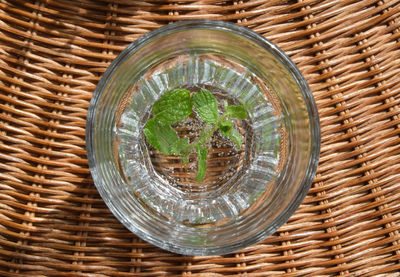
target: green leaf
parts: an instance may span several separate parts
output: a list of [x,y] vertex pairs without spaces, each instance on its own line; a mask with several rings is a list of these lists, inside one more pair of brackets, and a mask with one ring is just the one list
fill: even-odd
[[190,153],[190,148],[189,139],[186,137],[183,138],[178,140],[175,144],[172,149],[173,154],[176,155],[180,155],[182,159],[182,161],[186,164],[188,161],[188,157]]
[[206,122],[207,123],[216,123],[218,119],[218,103],[216,99],[211,92],[210,92],[206,90],[202,90],[192,96],[192,98],[193,104],[202,120]]
[[189,141],[187,137],[183,137],[183,138],[178,140],[175,144],[172,149],[173,149],[173,154],[175,155],[179,155],[183,152],[188,149],[189,145]]
[[202,145],[197,145],[198,159],[198,170],[196,180],[200,183],[203,179],[205,175],[207,164],[207,159],[208,149],[201,146]]
[[220,128],[220,131],[222,135],[231,140],[236,144],[236,148],[239,150],[241,148],[242,142],[242,137],[240,133],[235,129],[231,127],[232,128],[228,129]]
[[231,118],[242,119],[246,119],[248,115],[247,114],[246,109],[242,106],[231,105],[231,106],[226,107],[226,112]]
[[229,137],[236,145],[237,149],[239,150],[241,148],[242,142],[242,137],[240,133],[235,129],[232,129],[232,131]]
[[232,129],[234,124],[232,123],[234,122],[228,121],[223,121],[219,123],[220,132],[225,136],[224,133],[230,133]]
[[149,144],[159,151],[166,155],[172,154],[172,149],[174,145],[178,142],[179,138],[177,134],[170,126],[166,125],[162,125],[157,122],[154,118],[150,118],[147,122],[143,132]]
[[170,125],[178,122],[188,117],[192,112],[192,105],[189,91],[182,89],[176,89],[165,93],[162,95],[160,99],[155,102],[152,108],[153,112],[158,123],[162,125]]
[[252,112],[257,104],[256,102],[249,103],[244,101],[244,100],[239,99],[239,101],[243,106],[250,114],[254,119],[254,115],[253,112]]

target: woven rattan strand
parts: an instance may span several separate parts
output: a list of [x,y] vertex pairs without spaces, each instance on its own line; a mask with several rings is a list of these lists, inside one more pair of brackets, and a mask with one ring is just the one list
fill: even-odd
[[[0,0],[0,276],[221,276],[225,275],[246,276],[400,276],[400,136],[400,0],[352,0],[330,1],[304,0],[283,1],[269,0],[218,1],[204,0],[159,1],[103,0],[62,0],[12,1]],[[296,63],[308,81],[317,103],[322,125],[322,148],[318,171],[308,195],[296,213],[273,235],[261,243],[231,255],[207,257],[185,257],[166,252],[144,242],[128,231],[112,216],[95,189],[88,168],[85,147],[85,127],[88,105],[97,83],[110,63],[128,44],[149,31],[174,21],[187,19],[220,19],[247,26],[280,46]]]

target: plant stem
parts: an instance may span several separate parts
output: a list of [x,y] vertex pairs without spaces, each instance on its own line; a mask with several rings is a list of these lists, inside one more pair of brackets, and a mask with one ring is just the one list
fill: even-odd
[[225,120],[228,115],[225,113],[219,117],[218,118],[216,123],[212,125],[212,127],[210,131],[204,135],[203,135],[203,131],[206,130],[207,128],[204,129],[201,134],[199,139],[190,144],[189,151],[190,152],[199,145],[203,146],[209,143],[210,136],[211,137],[214,133],[214,132],[218,130],[219,126],[220,123],[224,120]]

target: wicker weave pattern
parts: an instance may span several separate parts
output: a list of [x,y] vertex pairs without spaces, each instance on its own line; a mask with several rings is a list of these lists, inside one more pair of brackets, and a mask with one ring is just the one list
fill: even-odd
[[[400,0],[330,1],[305,0],[293,1],[260,0],[236,1],[188,0],[175,1],[85,0],[72,2],[66,0],[2,1],[0,8],[0,276],[160,276],[164,275],[205,276],[235,275],[239,276],[294,276],[303,275],[400,276],[400,136]],[[109,63],[128,44],[147,32],[172,21],[199,18],[228,20],[248,27],[269,38],[289,54],[308,80],[318,105],[322,127],[322,145],[319,169],[312,188],[298,211],[276,234],[259,244],[235,254],[218,257],[185,257],[165,252],[142,241],[125,229],[110,213],[96,191],[89,173],[85,151],[85,118],[92,92]]]

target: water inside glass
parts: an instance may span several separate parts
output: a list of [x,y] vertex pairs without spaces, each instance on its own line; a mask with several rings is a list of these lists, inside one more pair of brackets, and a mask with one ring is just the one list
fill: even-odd
[[[128,188],[146,209],[160,217],[178,224],[203,228],[213,227],[238,219],[260,201],[267,201],[285,157],[285,133],[283,113],[270,90],[245,68],[219,56],[209,55],[183,55],[164,61],[145,74],[130,90],[118,116],[115,130],[116,134],[114,144],[120,172],[125,179]],[[166,156],[152,148],[146,141],[142,131],[147,120],[151,115],[151,106],[163,93],[178,88],[185,88],[193,92],[206,89],[212,92],[219,102],[220,112],[223,112],[223,101],[236,105],[243,105],[247,110],[249,115],[248,119],[235,121],[243,142],[240,149],[236,149],[234,143],[215,132],[211,139],[207,162],[207,169],[205,177],[201,182],[196,182],[197,164],[197,153],[190,154],[189,163],[184,164],[178,156]],[[191,142],[198,137],[204,124],[195,112],[190,117],[172,126],[180,137],[187,136]]]

